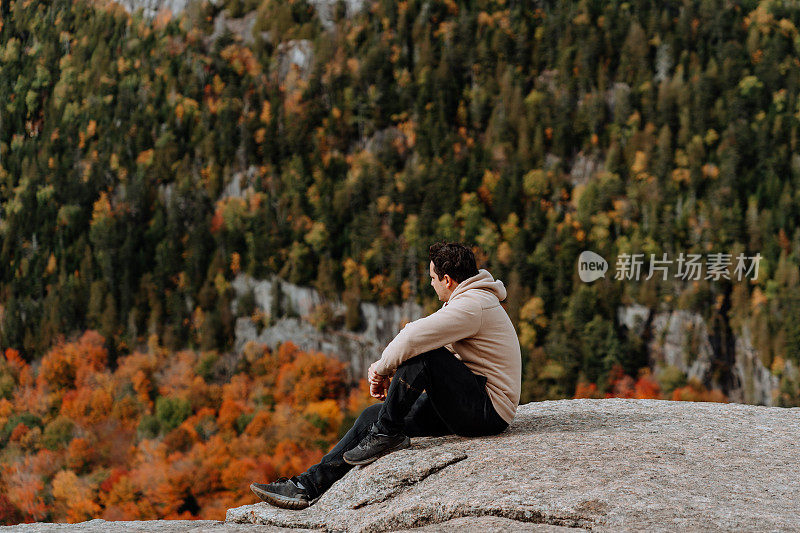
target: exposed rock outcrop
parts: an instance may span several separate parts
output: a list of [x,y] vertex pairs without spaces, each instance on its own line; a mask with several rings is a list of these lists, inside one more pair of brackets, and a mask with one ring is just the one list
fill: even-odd
[[305,79],[310,74],[313,58],[313,52],[311,40],[306,39],[300,39],[296,40],[291,40],[278,44],[277,49],[277,70],[279,79],[285,80],[292,68],[296,68],[300,78]]
[[243,171],[233,173],[230,180],[224,188],[219,199],[232,198],[239,198],[246,199],[255,192],[254,182],[258,174],[258,169],[255,165],[250,165]]
[[[335,12],[338,0],[309,0],[309,4],[313,5],[322,24],[325,29],[329,30],[333,28],[335,23]],[[344,0],[343,3],[345,8],[344,15],[350,17],[362,9],[364,4],[364,0]]]
[[575,157],[572,164],[569,175],[570,181],[573,186],[584,185],[588,183],[593,176],[604,169],[604,163],[598,154],[586,153],[580,151]]
[[240,317],[235,324],[235,350],[240,353],[247,342],[263,343],[272,348],[283,342],[291,341],[303,350],[315,350],[334,356],[348,363],[350,376],[354,381],[365,376],[369,365],[380,357],[383,349],[394,337],[406,322],[415,320],[423,316],[423,309],[417,303],[407,302],[400,306],[381,306],[365,302],[360,303],[360,310],[364,326],[361,331],[353,332],[342,330],[321,331],[306,320],[319,305],[328,305],[334,316],[343,316],[346,311],[345,305],[338,299],[325,299],[313,288],[297,286],[275,278],[268,280],[258,280],[240,273],[231,284],[240,299],[248,291],[253,291],[256,306],[267,314],[272,309],[273,283],[280,283],[284,309],[292,316],[279,318],[270,326],[259,331],[250,317]]
[[[742,329],[742,334],[736,337],[735,346],[735,364],[732,372],[736,381],[740,386],[730,396],[731,400],[738,402],[755,403],[766,405],[773,405],[773,391],[779,387],[779,379],[769,369],[765,367],[757,351],[753,346],[750,328],[745,324]],[[791,367],[791,361],[786,361],[787,366]],[[791,372],[791,368],[786,369]]]
[[649,362],[657,379],[667,367],[675,367],[685,374],[688,379],[695,379],[707,386],[720,389],[734,402],[773,406],[773,391],[779,387],[779,379],[765,367],[753,345],[749,328],[745,324],[740,335],[734,335],[733,356],[732,364],[715,365],[725,355],[718,353],[703,317],[697,313],[681,310],[655,312],[640,304],[618,308],[619,322],[643,337],[649,338],[648,346]]
[[[176,15],[185,9],[190,0],[116,0],[130,12],[134,12],[140,8],[142,8],[146,17],[151,18],[162,9],[167,9]],[[313,6],[318,16],[323,27],[328,30],[333,29],[335,22],[336,10],[338,0],[309,0],[309,4]],[[364,0],[344,0],[344,16],[351,17],[362,9],[364,4]],[[215,5],[219,5],[222,0],[208,0]]]
[[[228,18],[224,10],[216,16],[214,23],[214,29],[211,35],[206,38],[207,45],[211,45],[214,42],[227,31],[230,31],[234,36],[245,44],[250,45],[255,42],[253,31],[256,22],[257,12],[253,11],[241,18]],[[269,35],[268,32],[261,32],[262,39],[268,40]]]
[[[133,13],[141,8],[145,17],[150,18],[154,17],[160,10],[170,10],[173,14],[177,14],[185,9],[190,0],[115,0],[128,11]],[[216,4],[218,0],[212,0],[212,3]]]
[[398,531],[422,526],[424,531],[461,531],[478,527],[498,531],[533,531],[578,528],[602,531],[707,530],[763,531],[800,529],[800,479],[793,473],[800,448],[800,407],[791,409],[733,404],[674,402],[662,400],[585,399],[538,402],[521,406],[513,425],[502,435],[483,438],[440,437],[412,439],[412,448],[391,454],[365,467],[356,467],[308,509],[290,512],[261,503],[228,510],[228,523],[254,523],[332,531]]

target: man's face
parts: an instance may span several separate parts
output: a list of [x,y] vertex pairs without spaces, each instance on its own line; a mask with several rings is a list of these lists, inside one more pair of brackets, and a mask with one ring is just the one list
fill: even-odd
[[457,285],[447,274],[440,280],[434,270],[434,265],[431,260],[429,267],[429,273],[431,277],[431,284],[437,294],[439,300],[443,302],[448,301],[450,296]]

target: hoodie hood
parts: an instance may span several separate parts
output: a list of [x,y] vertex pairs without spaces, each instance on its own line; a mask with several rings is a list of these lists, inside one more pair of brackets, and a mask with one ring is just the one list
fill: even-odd
[[507,295],[506,289],[502,281],[494,279],[488,271],[484,269],[480,269],[478,274],[463,281],[456,287],[448,300],[444,305],[446,305],[456,297],[468,290],[475,289],[485,290],[496,296],[499,301],[503,301]]

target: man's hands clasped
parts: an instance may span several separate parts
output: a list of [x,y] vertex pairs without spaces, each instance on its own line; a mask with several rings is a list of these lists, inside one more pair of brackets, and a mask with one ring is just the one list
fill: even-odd
[[375,362],[368,368],[368,379],[370,387],[370,395],[381,400],[385,400],[387,391],[391,380],[391,376],[382,375],[377,373],[375,369],[377,362]]

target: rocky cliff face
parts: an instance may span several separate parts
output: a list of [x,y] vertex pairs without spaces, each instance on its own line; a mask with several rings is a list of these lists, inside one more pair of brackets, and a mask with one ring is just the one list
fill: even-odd
[[[779,380],[762,362],[753,345],[749,328],[745,326],[740,335],[736,335],[726,353],[720,353],[721,347],[699,314],[681,310],[656,312],[640,304],[618,308],[618,321],[648,340],[649,363],[657,378],[670,367],[678,368],[689,379],[697,379],[708,387],[721,389],[732,402],[773,406],[773,392],[779,387]],[[313,288],[297,286],[275,278],[271,280],[258,280],[240,274],[233,282],[238,298],[252,289],[259,309],[267,314],[272,306],[273,283],[281,283],[285,307],[293,317],[281,317],[270,326],[259,331],[256,324],[246,316],[236,321],[236,351],[240,353],[247,341],[262,343],[274,348],[284,341],[292,341],[302,349],[321,351],[349,363],[350,377],[355,380],[365,375],[367,367],[377,358],[406,322],[423,317],[423,309],[418,304],[407,302],[400,306],[380,306],[370,303],[361,303],[360,308],[365,327],[359,332],[336,330],[322,331],[307,321],[318,306],[327,303],[334,316],[343,316],[346,306],[339,300],[326,300]],[[798,371],[788,362],[785,371],[795,375]]]
[[800,410],[746,405],[645,400],[608,399],[547,401],[522,405],[512,426],[502,435],[484,438],[441,437],[412,439],[412,447],[387,456],[366,467],[355,467],[308,509],[291,512],[260,503],[229,510],[226,521],[329,531],[375,532],[403,530],[420,527],[425,531],[461,531],[465,528],[510,531],[559,531],[569,529],[590,529],[598,531],[729,530],[743,531],[796,530],[800,527],[800,479],[793,473],[800,448]]
[[348,363],[350,376],[354,380],[365,377],[368,366],[380,357],[383,349],[395,336],[406,322],[415,320],[423,316],[423,309],[417,304],[408,301],[401,306],[379,306],[375,304],[362,302],[360,306],[363,325],[362,331],[354,332],[342,330],[321,331],[309,323],[308,318],[321,305],[326,304],[334,317],[345,315],[345,305],[338,299],[325,299],[313,288],[297,286],[275,278],[268,280],[258,280],[240,273],[232,283],[239,299],[252,290],[257,308],[268,314],[273,307],[274,284],[279,282],[282,301],[281,305],[290,316],[278,319],[270,326],[258,331],[257,326],[249,317],[240,317],[236,322],[236,351],[240,352],[249,341],[265,344],[273,348],[284,341],[291,341],[301,349],[319,351],[336,357]]
[[[732,334],[734,341],[729,345],[710,332],[702,316],[696,313],[680,310],[657,312],[639,304],[618,308],[618,318],[621,323],[644,338],[649,339],[648,348],[650,363],[656,377],[668,367],[675,367],[685,374],[688,379],[696,379],[707,386],[720,389],[734,402],[755,404],[773,406],[773,391],[779,387],[779,380],[763,364],[753,345],[749,328],[745,325],[740,335]],[[794,371],[790,364],[786,371]]]
[[[191,0],[115,0],[121,5],[130,12],[134,12],[142,8],[146,17],[151,18],[162,9],[170,10],[173,14],[177,14],[184,10]],[[324,28],[329,29],[333,28],[335,21],[337,5],[337,0],[309,0],[309,4],[313,6]],[[363,8],[364,0],[343,0],[344,16],[352,16]],[[215,5],[220,5],[223,0],[208,0]]]
[[[313,5],[322,24],[327,29],[332,29],[335,22],[335,12],[337,4],[337,0],[309,0],[309,4]],[[344,16],[352,16],[363,8],[364,0],[343,0],[343,4],[345,9]]]
[[[129,12],[134,13],[141,8],[145,17],[152,18],[161,10],[170,10],[174,15],[184,10],[188,4],[190,0],[115,0]],[[212,3],[218,3],[213,1]]]
[[[722,390],[732,402],[772,406],[774,392],[779,386],[779,380],[762,362],[752,343],[750,329],[745,325],[740,335],[734,335],[732,345],[723,353],[720,341],[714,337],[699,314],[681,310],[657,312],[639,304],[618,308],[618,321],[648,341],[649,364],[657,377],[671,367],[679,370],[689,379],[697,379],[708,387]],[[362,331],[356,332],[335,329],[323,331],[312,325],[308,320],[318,306],[327,304],[334,316],[343,316],[346,308],[340,300],[326,300],[313,288],[297,286],[278,279],[258,280],[240,274],[232,283],[238,298],[253,290],[258,309],[267,314],[272,307],[273,282],[281,284],[285,306],[291,316],[280,318],[269,327],[261,329],[248,317],[239,318],[236,323],[236,351],[240,353],[247,341],[262,343],[274,348],[284,341],[292,341],[302,349],[321,351],[349,363],[350,377],[355,380],[365,375],[367,367],[377,358],[406,322],[423,317],[423,309],[417,304],[408,301],[401,306],[380,306],[370,303],[360,303],[361,314],[365,325]],[[788,362],[784,371],[795,375],[798,371]]]

